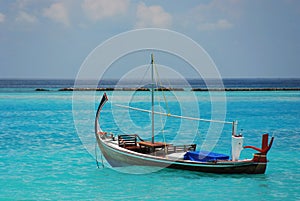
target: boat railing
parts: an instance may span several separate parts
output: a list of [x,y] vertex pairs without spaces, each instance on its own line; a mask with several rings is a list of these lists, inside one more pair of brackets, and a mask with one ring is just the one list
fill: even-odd
[[[196,144],[192,144],[180,145],[166,144],[168,145],[161,148],[162,149],[157,149],[152,155],[163,157],[167,157],[167,158],[172,155],[176,154],[180,154],[180,158],[181,156],[181,155],[189,151],[195,151],[196,149]],[[179,155],[175,156],[178,157],[179,157]]]
[[170,145],[166,147],[166,153],[168,154],[181,152],[194,151],[196,150],[196,144],[180,145],[174,145],[170,144]]

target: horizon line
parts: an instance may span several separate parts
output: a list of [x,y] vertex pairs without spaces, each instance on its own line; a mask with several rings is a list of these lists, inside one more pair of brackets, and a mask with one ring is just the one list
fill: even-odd
[[[295,80],[296,79],[300,79],[300,77],[223,77],[225,78],[221,78],[223,80],[230,79],[234,80],[235,79],[270,79],[291,79]],[[0,80],[75,80],[73,81],[78,80],[75,78],[1,78],[0,76]],[[91,79],[88,78],[84,79],[78,79],[80,81],[95,81],[95,79]],[[205,80],[202,78],[186,78],[184,79],[191,80]],[[119,78],[105,78],[101,80],[119,80]],[[181,80],[183,79],[173,78],[168,78],[166,79],[173,80]],[[139,80],[137,79],[126,79],[125,81],[135,80]],[[219,78],[205,78],[208,79],[219,79]],[[100,79],[99,81],[101,81]]]

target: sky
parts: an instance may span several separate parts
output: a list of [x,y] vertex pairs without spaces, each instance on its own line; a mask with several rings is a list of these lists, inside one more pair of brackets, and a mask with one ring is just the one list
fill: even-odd
[[168,29],[185,35],[193,40],[203,47],[213,60],[223,78],[300,78],[300,0],[192,0],[187,1],[177,0],[153,0],[149,1],[135,0],[21,0],[14,1],[8,0],[0,0],[0,79],[75,79],[81,65],[92,50],[105,41],[118,34],[135,29],[152,28]]

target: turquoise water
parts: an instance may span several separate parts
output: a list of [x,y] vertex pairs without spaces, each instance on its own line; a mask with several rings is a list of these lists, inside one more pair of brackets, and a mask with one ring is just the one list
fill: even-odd
[[[276,135],[274,144],[268,156],[269,162],[266,173],[262,175],[218,175],[166,169],[147,174],[126,174],[122,168],[115,170],[108,167],[106,163],[104,169],[101,165],[99,149],[97,155],[99,160],[100,168],[98,169],[95,162],[93,129],[94,123],[91,119],[85,117],[86,111],[79,111],[82,117],[80,124],[74,123],[72,99],[72,92],[60,92],[56,91],[44,92],[36,92],[32,90],[20,91],[8,90],[0,92],[0,195],[0,200],[123,200],[127,199],[144,200],[276,200],[300,200],[300,159],[299,145],[300,141],[300,91],[236,92],[226,92],[227,104],[227,116],[229,120],[239,119],[239,129],[243,129],[245,144],[259,146],[261,141],[261,134],[265,132]],[[201,117],[210,117],[209,110],[211,106],[205,92],[197,92],[197,96],[204,101],[199,102]],[[228,151],[230,143],[230,128],[225,127],[217,145],[218,149]],[[116,124],[108,118],[110,113],[110,103],[104,107],[103,113],[108,115],[101,118],[106,123],[102,126],[108,130]],[[90,101],[94,101],[92,92],[81,92],[81,98],[78,103],[83,106]],[[148,116],[144,116],[142,121],[132,113],[131,115],[134,123],[144,127],[148,126]],[[166,137],[171,138],[172,129],[179,129],[166,119]],[[203,134],[206,127],[202,125],[200,134],[195,140],[200,143],[203,139]],[[242,157],[251,157],[253,152],[249,150],[244,150]],[[170,108],[178,108],[177,102],[170,102]],[[79,130],[84,130],[86,136],[78,135]],[[136,101],[135,105],[146,104],[142,101]],[[186,96],[188,101],[188,92],[180,92]],[[119,97],[126,96],[127,92],[123,92]],[[129,126],[125,120],[123,127]],[[101,96],[99,91],[97,98]]]

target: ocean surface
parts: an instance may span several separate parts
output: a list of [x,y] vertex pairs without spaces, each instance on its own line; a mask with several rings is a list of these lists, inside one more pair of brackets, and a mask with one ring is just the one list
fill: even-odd
[[[155,170],[144,166],[145,173],[141,173],[135,167],[119,168],[112,168],[102,159],[100,151],[95,145],[95,139],[93,131],[95,110],[103,92],[81,91],[77,92],[67,91],[58,91],[59,88],[72,87],[75,81],[70,80],[0,80],[0,200],[211,200],[300,200],[300,91],[255,91],[207,92],[193,92],[189,91],[167,92],[165,95],[168,100],[168,109],[174,114],[200,115],[201,118],[222,118],[224,113],[227,121],[238,120],[238,132],[242,132],[245,138],[244,144],[260,147],[262,134],[266,132],[275,136],[274,144],[268,155],[269,162],[265,175],[220,175],[168,169]],[[150,119],[148,114],[127,113],[115,107],[113,103],[125,103],[129,100],[131,105],[149,109],[149,92],[134,93],[129,91],[108,92],[109,102],[104,106],[100,124],[105,131],[117,133],[132,132],[140,134],[145,140],[149,136]],[[189,123],[167,118],[161,120],[156,119],[157,124],[155,128],[157,140],[175,141],[179,131],[189,140],[196,142],[200,148],[208,139],[210,135],[218,137],[213,149],[230,155],[231,126],[215,127],[221,133],[206,132],[210,125],[205,123]],[[261,87],[290,88],[300,88],[299,79],[288,80],[284,79],[254,79],[248,80],[224,80],[225,87],[249,88]],[[254,152],[250,150],[243,150],[240,158],[251,158]],[[157,109],[166,110],[162,99],[160,105],[156,105]],[[50,91],[35,91],[36,88],[46,88]],[[198,87],[203,85],[195,81],[192,86]],[[100,85],[114,86],[113,81]]]

